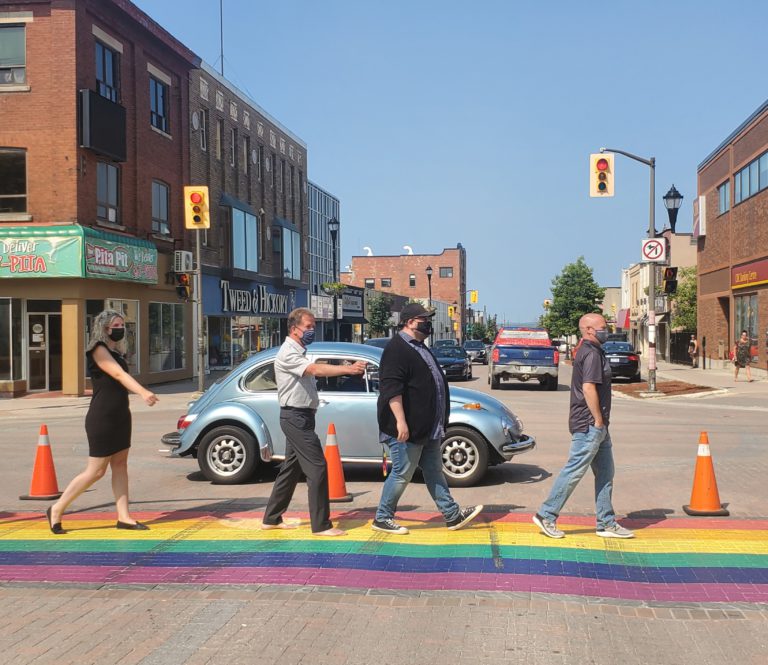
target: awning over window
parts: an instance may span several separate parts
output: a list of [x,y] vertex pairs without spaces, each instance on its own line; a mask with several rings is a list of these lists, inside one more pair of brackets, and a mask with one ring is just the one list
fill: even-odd
[[75,224],[56,226],[25,226],[0,228],[0,277],[21,278],[92,278],[157,284],[157,249],[153,243],[143,239],[111,233]]
[[627,309],[619,309],[616,319],[616,327],[623,330],[625,329],[629,329],[630,325],[630,311],[627,307]]

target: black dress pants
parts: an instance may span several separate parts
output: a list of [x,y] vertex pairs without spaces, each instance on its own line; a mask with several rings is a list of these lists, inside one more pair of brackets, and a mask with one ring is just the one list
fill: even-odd
[[282,522],[282,515],[287,509],[302,473],[306,477],[310,518],[312,532],[316,533],[331,529],[327,466],[321,443],[315,432],[315,413],[310,409],[290,409],[282,408],[280,414],[280,426],[286,437],[286,456],[273,486],[272,492],[266,506],[263,522],[268,525],[275,525]]

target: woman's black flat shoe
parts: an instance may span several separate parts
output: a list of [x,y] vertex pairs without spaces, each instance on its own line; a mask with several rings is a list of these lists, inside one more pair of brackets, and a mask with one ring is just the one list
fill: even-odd
[[52,533],[56,535],[60,535],[66,533],[62,526],[61,522],[58,522],[54,525],[51,520],[51,513],[52,507],[49,507],[46,511],[47,520],[48,520],[49,527]]
[[135,530],[149,530],[149,527],[144,524],[137,522],[134,524],[125,523],[117,520],[116,525],[116,529]]

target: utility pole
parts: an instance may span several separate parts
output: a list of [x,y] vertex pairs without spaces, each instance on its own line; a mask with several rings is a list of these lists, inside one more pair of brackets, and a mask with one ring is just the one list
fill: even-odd
[[[656,264],[649,261],[648,310],[648,333],[649,353],[648,382],[649,392],[656,392],[656,268]],[[655,157],[643,158],[628,152],[611,148],[600,148],[601,153],[608,152],[617,153],[649,166],[650,170],[650,197],[648,238],[656,238],[655,221]]]

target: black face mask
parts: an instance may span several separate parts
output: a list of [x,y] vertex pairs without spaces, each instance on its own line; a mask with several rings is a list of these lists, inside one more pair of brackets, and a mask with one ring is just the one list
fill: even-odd
[[422,334],[428,336],[433,332],[433,327],[431,321],[419,321],[416,326],[415,329]]
[[120,341],[124,338],[125,332],[125,328],[115,328],[110,331],[108,336],[111,340],[116,342]]

